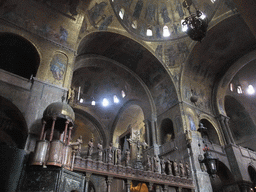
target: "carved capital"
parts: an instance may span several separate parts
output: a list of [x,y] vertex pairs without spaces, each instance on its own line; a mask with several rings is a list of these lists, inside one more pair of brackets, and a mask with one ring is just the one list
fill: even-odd
[[91,173],[86,173],[85,179],[87,183],[88,182],[90,181]]
[[110,185],[111,185],[112,181],[113,181],[113,177],[108,176],[107,179],[107,184]]

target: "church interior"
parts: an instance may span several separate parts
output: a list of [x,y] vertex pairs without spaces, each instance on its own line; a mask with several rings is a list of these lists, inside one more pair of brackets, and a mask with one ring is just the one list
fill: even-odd
[[256,0],[83,0],[0,0],[0,168],[0,191],[9,192],[40,192],[44,191],[69,192],[256,192],[256,186],[256,92]]

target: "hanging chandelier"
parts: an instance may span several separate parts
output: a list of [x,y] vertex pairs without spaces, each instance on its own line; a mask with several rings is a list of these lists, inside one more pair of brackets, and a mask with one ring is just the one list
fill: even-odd
[[[182,26],[182,30],[193,40],[201,42],[201,41],[205,36],[207,31],[208,23],[206,16],[199,10],[196,8],[192,1],[193,0],[185,0],[183,3],[183,7],[187,9],[189,13],[189,16],[185,18],[185,19],[181,21]],[[191,8],[192,4],[195,9],[195,13],[192,13],[190,8]]]

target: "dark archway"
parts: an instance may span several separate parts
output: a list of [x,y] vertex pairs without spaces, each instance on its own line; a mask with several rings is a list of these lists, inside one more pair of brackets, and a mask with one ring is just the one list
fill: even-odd
[[250,115],[246,109],[238,100],[231,96],[226,96],[224,105],[227,116],[230,117],[229,124],[231,130],[233,134],[234,139],[236,143],[246,148],[249,148],[253,150],[256,150],[256,145],[251,141],[255,141],[251,139],[254,138],[256,134],[256,128]]
[[0,68],[7,71],[28,79],[32,76],[36,76],[37,70],[39,66],[40,60],[39,54],[38,53],[35,47],[27,40],[17,35],[8,33],[4,33],[0,34],[0,53],[1,63]]
[[213,192],[229,192],[236,191],[233,189],[237,187],[233,185],[235,180],[232,174],[226,165],[220,161],[218,161],[218,170],[215,178],[211,178],[210,177],[211,181]]
[[256,185],[256,172],[254,168],[255,167],[249,166],[248,168],[248,172],[251,180],[253,184],[253,186],[252,186],[255,192],[256,187],[255,189]]
[[164,119],[161,123],[160,133],[161,135],[161,144],[163,144],[170,141],[174,139],[175,137],[173,126],[173,123],[171,119],[168,118]]
[[18,108],[10,101],[2,97],[0,97],[0,141],[2,144],[6,144],[10,146],[16,147],[22,149],[24,148],[28,134],[28,131],[26,122],[22,114]]

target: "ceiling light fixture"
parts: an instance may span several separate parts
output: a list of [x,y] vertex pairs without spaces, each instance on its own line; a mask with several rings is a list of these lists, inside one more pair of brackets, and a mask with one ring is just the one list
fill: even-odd
[[[207,31],[208,23],[206,16],[199,10],[196,8],[192,1],[193,0],[185,0],[183,3],[183,7],[188,9],[189,15],[188,17],[187,17],[181,22],[182,26],[182,31],[183,31],[193,40],[201,42],[201,41],[205,36]],[[195,13],[191,13],[190,6],[191,8],[192,4],[196,11]]]

